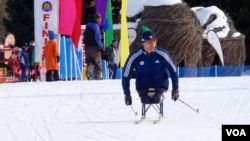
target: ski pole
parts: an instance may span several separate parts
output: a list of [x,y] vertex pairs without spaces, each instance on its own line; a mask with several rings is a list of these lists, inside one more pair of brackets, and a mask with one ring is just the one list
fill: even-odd
[[134,110],[133,106],[131,104],[130,106],[132,110],[136,117],[138,114],[138,112]]
[[196,109],[191,106],[183,101],[184,100],[178,99],[179,101],[187,106],[198,113],[199,113],[199,109]]

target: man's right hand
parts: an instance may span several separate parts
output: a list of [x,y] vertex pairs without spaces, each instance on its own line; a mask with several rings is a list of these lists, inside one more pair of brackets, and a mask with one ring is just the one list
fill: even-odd
[[125,104],[128,105],[132,105],[132,98],[129,94],[129,96],[125,96]]
[[176,101],[179,97],[179,90],[173,90],[172,93],[172,100]]

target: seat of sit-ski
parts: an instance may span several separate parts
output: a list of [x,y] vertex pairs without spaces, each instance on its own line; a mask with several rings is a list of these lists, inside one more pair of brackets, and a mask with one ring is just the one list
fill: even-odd
[[166,90],[162,88],[145,88],[147,89],[143,89],[138,91],[139,93],[140,98],[142,103],[145,104],[159,104],[162,100],[163,102],[164,97],[163,94]]
[[141,99],[142,105],[142,118],[146,118],[146,114],[149,108],[152,107],[154,108],[159,115],[159,117],[163,117],[163,104],[164,96],[163,94],[166,90],[162,88],[150,88],[146,89],[143,89],[138,91],[139,95]]

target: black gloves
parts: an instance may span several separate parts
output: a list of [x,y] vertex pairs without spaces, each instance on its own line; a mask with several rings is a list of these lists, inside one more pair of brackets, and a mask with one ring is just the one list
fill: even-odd
[[130,95],[129,96],[125,96],[125,104],[128,105],[132,105],[132,99]]
[[59,63],[60,59],[60,57],[59,56],[55,57],[57,58],[57,63]]
[[105,49],[107,48],[103,47],[98,49],[102,52],[105,52]]
[[172,90],[172,100],[176,101],[179,97],[179,90]]

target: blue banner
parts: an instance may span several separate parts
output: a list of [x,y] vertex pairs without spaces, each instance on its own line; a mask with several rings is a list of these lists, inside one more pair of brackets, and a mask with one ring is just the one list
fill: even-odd
[[82,48],[80,48],[76,49],[70,39],[70,38],[61,37],[60,40],[60,76],[62,80],[82,80],[83,58],[82,55]]

